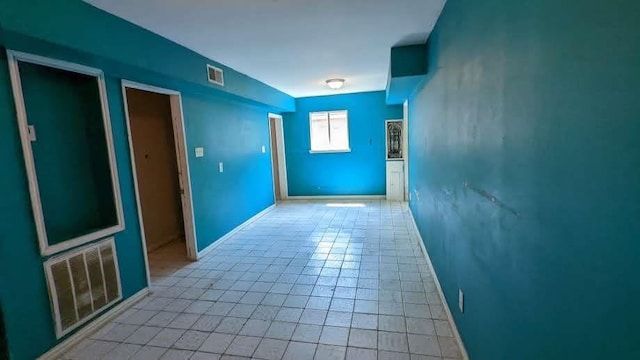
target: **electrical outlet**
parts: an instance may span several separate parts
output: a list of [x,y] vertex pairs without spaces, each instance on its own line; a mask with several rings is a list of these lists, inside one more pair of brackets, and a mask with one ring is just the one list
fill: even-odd
[[204,148],[202,147],[196,147],[195,150],[195,154],[196,158],[199,158],[204,156]]
[[464,294],[462,290],[463,289],[459,289],[459,296],[458,303],[459,309],[461,313],[464,313]]
[[223,162],[219,162],[219,172],[222,173],[223,173],[224,169],[224,167]]

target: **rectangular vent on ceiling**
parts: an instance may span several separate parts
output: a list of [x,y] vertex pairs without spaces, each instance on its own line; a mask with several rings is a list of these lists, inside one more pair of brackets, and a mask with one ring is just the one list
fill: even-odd
[[76,249],[51,258],[44,263],[57,338],[60,338],[89,320],[103,310],[121,299],[121,285],[118,264],[113,237],[81,248]]
[[215,67],[211,65],[207,65],[207,69],[208,81],[215,84],[220,86],[224,86],[224,74],[222,69]]

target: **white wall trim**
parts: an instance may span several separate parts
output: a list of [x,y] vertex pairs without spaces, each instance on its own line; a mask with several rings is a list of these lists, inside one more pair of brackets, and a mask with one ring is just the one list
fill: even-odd
[[188,259],[195,261],[198,257],[197,252],[197,240],[195,218],[193,204],[193,198],[191,188],[190,170],[186,135],[185,122],[181,94],[176,95],[172,95],[170,99],[171,103],[172,121],[174,129],[175,143],[177,156],[180,160],[178,164],[180,173],[179,176],[180,185],[183,191],[183,195],[181,197],[183,209],[183,220],[185,224],[185,234]]
[[52,360],[60,358],[64,354],[69,351],[77,344],[95,332],[119,315],[149,294],[149,288],[148,287],[139,291],[127,299],[119,303],[72,335],[39,357],[37,358],[40,360]]
[[168,95],[178,95],[182,94],[178,91],[173,90],[154,86],[123,79],[121,82],[124,87],[131,88],[151,92]]
[[277,114],[269,113],[268,116],[269,120],[269,124],[270,140],[271,142],[271,132],[270,119],[274,119],[276,133],[277,153],[279,183],[280,185],[280,195],[282,200],[288,199],[288,190],[287,167],[286,161],[285,146],[283,124],[283,117]]
[[198,253],[198,259],[200,259],[228,240],[234,235],[241,230],[273,210],[277,205],[273,204],[255,215],[246,221],[230,231],[226,234],[215,241],[204,249]]
[[448,320],[452,327],[452,331],[461,351],[464,360],[469,360],[469,357],[461,338],[456,324],[443,292],[436,273],[423,241],[421,234],[420,235],[413,213],[407,203],[405,205],[410,215],[414,231],[416,235],[416,239],[418,242],[425,258],[430,271],[433,275],[435,284],[446,314]]
[[13,59],[47,67],[51,67],[72,72],[79,73],[91,76],[97,77],[103,74],[102,70],[95,68],[82,65],[61,60],[46,57],[23,52],[12,50],[7,50],[7,55]]
[[128,108],[128,102],[126,94],[126,90],[125,81],[123,81],[121,88],[123,98],[123,102],[127,132],[128,143],[129,147],[130,160],[132,175],[134,186],[134,191],[136,198],[136,205],[138,218],[138,222],[142,247],[144,261],[147,286],[151,285],[149,261],[148,260],[145,232],[141,206],[139,189],[136,169],[135,158],[133,147],[130,122]]
[[[107,93],[104,76],[102,70],[64,61],[11,50],[7,50],[8,63],[18,123],[29,186],[31,202],[41,255],[46,256],[55,254],[110,235],[124,230],[125,226],[114,145],[109,113]],[[29,138],[28,123],[18,62],[25,62],[82,74],[88,75],[96,78],[100,96],[101,108],[111,176],[114,205],[116,209],[117,222],[115,225],[67,240],[54,245],[49,245],[39,190],[34,156]]]
[[385,200],[387,195],[330,195],[328,196],[289,196],[288,199],[291,200]]
[[409,101],[405,100],[403,104],[403,156],[405,167],[405,201],[409,201],[409,192],[410,194],[409,185],[409,114],[408,110],[409,106]]
[[310,150],[309,153],[312,154],[327,154],[346,153],[350,153],[352,149],[348,148],[346,149],[326,150]]

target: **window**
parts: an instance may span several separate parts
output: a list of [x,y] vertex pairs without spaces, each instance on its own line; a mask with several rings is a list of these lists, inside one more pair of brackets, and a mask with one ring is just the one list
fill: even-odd
[[348,121],[347,110],[343,111],[319,112],[310,113],[310,137],[311,153],[332,152],[350,152],[349,143]]

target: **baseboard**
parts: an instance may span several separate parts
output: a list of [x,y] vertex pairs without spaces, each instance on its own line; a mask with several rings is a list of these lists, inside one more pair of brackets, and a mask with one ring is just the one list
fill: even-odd
[[57,359],[70,350],[81,341],[88,337],[107,323],[118,316],[136,303],[141,300],[149,294],[149,288],[144,288],[132,296],[118,304],[94,320],[90,322],[79,330],[39,357],[38,360],[52,360]]
[[159,249],[175,241],[179,241],[185,238],[183,237],[185,236],[173,236],[159,243],[151,245],[147,244],[147,253],[149,253]]
[[451,324],[453,333],[460,348],[464,360],[469,360],[469,357],[461,338],[452,314],[443,292],[436,273],[423,241],[422,237],[419,231],[413,214],[410,207],[407,204],[407,208],[410,214],[414,230],[417,236],[417,240],[425,257],[428,266],[430,270],[433,275],[435,284],[440,298],[441,298],[445,312],[450,324]]
[[197,254],[198,260],[204,256],[219,246],[245,227],[254,222],[275,208],[277,204],[273,204],[255,215],[229,232],[220,238],[215,241]]
[[286,200],[385,200],[387,195],[330,195],[328,196],[288,196]]

